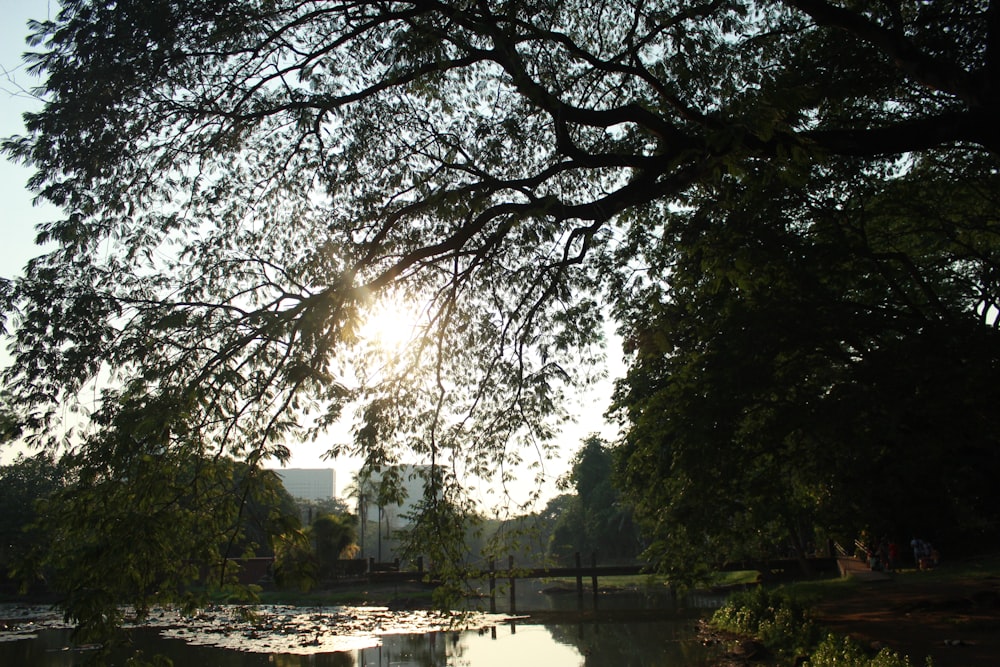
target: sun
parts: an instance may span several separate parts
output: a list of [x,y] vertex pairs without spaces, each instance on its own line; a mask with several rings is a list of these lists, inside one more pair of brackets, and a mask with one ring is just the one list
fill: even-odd
[[400,298],[390,297],[374,305],[368,312],[364,322],[359,331],[361,339],[377,347],[386,353],[403,353],[419,335],[418,314],[415,309]]

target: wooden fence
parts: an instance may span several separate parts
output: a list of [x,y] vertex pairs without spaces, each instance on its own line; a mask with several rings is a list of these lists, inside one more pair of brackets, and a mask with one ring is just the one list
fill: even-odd
[[[572,567],[516,567],[514,556],[508,556],[505,568],[498,568],[496,562],[491,560],[486,570],[469,570],[464,576],[468,579],[483,579],[488,581],[491,612],[496,612],[497,582],[506,580],[510,613],[516,613],[516,588],[518,579],[574,578],[577,597],[582,600],[585,588],[584,582],[589,579],[591,592],[596,602],[601,577],[637,575],[650,572],[648,564],[598,565],[596,554],[591,554],[589,564],[584,566],[581,554],[577,552],[574,557],[575,563]],[[717,566],[718,571],[758,571],[763,582],[802,578],[804,565],[815,575],[839,575],[836,558],[811,558],[804,562],[794,559],[783,559],[735,562]],[[349,579],[363,578],[374,583],[435,582],[434,573],[425,571],[422,557],[415,562],[416,569],[403,570],[398,559],[391,562],[377,562],[373,559],[340,561],[339,576]],[[263,562],[272,559],[251,559],[257,562],[238,561],[244,569],[239,573],[243,583],[255,583],[263,572]]]

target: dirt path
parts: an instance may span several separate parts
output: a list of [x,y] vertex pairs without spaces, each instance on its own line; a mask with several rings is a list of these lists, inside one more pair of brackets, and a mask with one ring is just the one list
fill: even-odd
[[944,582],[928,581],[923,583],[910,576],[903,585],[892,578],[867,582],[858,588],[856,594],[844,599],[824,602],[815,607],[819,624],[839,634],[847,634],[875,648],[887,646],[893,650],[909,656],[915,667],[923,667],[925,656],[931,656],[935,667],[994,667],[1000,664],[1000,576],[985,578]]

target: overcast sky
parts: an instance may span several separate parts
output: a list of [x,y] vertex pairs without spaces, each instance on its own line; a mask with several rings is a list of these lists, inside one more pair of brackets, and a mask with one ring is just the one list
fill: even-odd
[[[58,3],[53,0],[0,0],[3,13],[0,29],[0,135],[6,137],[23,132],[22,113],[39,108],[40,103],[32,98],[29,91],[40,83],[28,76],[21,63],[21,55],[29,48],[25,42],[28,19],[45,19],[57,11]],[[18,274],[29,259],[40,252],[33,242],[35,224],[56,218],[58,211],[46,206],[32,206],[33,195],[25,188],[31,170],[0,159],[0,276],[9,278]],[[575,410],[580,415],[579,424],[566,430],[560,440],[563,451],[562,460],[549,463],[546,467],[552,481],[547,496],[555,494],[554,479],[566,470],[566,462],[578,448],[583,438],[592,432],[601,432],[607,438],[614,437],[601,418],[610,398],[610,383],[606,383],[580,398]],[[350,437],[346,428],[340,433],[331,433],[329,439],[316,443],[292,444],[293,457],[288,467],[335,467],[339,494],[348,483],[357,466],[355,461],[325,461],[321,455],[335,442]],[[0,349],[0,363],[8,363],[9,357]],[[0,459],[9,462],[13,454],[7,450]],[[529,481],[534,474],[525,471],[524,479]],[[615,349],[609,356],[615,358],[621,354]]]

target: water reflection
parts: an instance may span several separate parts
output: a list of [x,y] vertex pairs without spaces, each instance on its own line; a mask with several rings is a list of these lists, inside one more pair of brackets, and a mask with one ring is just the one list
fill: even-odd
[[358,667],[509,667],[513,665],[581,666],[592,667],[679,667],[705,664],[712,655],[695,640],[693,623],[668,623],[658,621],[645,623],[583,623],[568,625],[548,625],[520,624],[498,628],[493,632],[477,633],[444,633],[438,637],[386,637],[383,646],[358,652]]
[[[474,667],[508,667],[520,665],[542,665],[558,667],[687,667],[706,664],[711,655],[694,637],[694,619],[657,620],[648,621],[608,622],[590,620],[573,623],[540,624],[519,622],[477,631],[451,631],[382,636],[380,646],[352,651],[306,655],[253,653],[210,646],[191,645],[177,639],[164,639],[154,629],[140,629],[133,632],[134,648],[146,655],[162,654],[178,665],[211,665],[221,667]],[[68,650],[68,630],[43,630],[33,639],[0,643],[0,665],[22,665],[26,667],[72,667],[85,664],[86,652]],[[127,656],[123,653],[113,659],[112,664],[123,665]]]
[[[433,627],[434,619],[423,612],[396,613],[370,608],[365,612],[343,608],[289,611],[286,615],[276,607],[265,617],[266,625],[247,631],[225,620],[225,609],[215,618],[204,619],[206,627],[168,625],[133,629],[134,648],[146,656],[162,654],[178,665],[210,665],[224,667],[513,667],[542,664],[553,667],[689,667],[706,664],[713,654],[695,639],[695,626],[704,609],[717,605],[720,595],[685,599],[680,606],[665,590],[646,590],[585,597],[582,604],[575,592],[540,596],[528,586],[519,586],[518,607],[533,608],[528,618],[513,619],[480,615],[486,622],[471,630],[452,630]],[[26,667],[72,667],[85,664],[87,653],[69,649],[69,629],[53,626],[31,630],[33,637],[0,641],[0,665],[22,665]],[[376,620],[380,630],[368,635],[365,643],[334,651],[327,642],[350,635],[350,621],[366,618]],[[302,628],[322,628],[323,640],[311,651],[270,650],[264,645],[281,646],[277,639],[302,637]],[[124,651],[113,659],[113,665],[123,665],[128,655]]]
[[[648,586],[625,590],[604,591],[595,596],[588,585],[580,596],[574,588],[560,587],[544,580],[530,579],[518,581],[512,608],[508,588],[499,581],[495,602],[496,610],[501,613],[527,613],[559,611],[571,612],[584,611],[611,611],[627,609],[644,610],[655,610],[662,613],[683,613],[695,610],[707,610],[719,608],[727,594],[704,590],[691,591],[679,600],[664,586]],[[490,607],[487,582],[483,581],[475,589],[481,596],[471,601],[471,608],[486,612]]]

